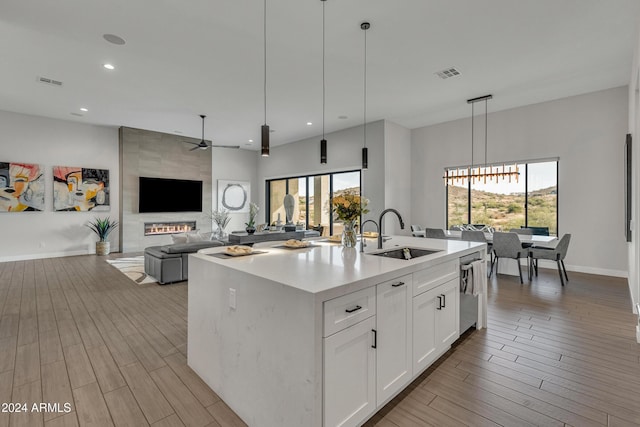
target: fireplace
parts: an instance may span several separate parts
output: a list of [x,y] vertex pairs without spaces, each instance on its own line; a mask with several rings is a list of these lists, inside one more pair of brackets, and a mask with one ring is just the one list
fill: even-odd
[[148,223],[144,223],[144,236],[170,234],[187,232],[196,230],[196,221],[178,221],[174,222],[166,222]]

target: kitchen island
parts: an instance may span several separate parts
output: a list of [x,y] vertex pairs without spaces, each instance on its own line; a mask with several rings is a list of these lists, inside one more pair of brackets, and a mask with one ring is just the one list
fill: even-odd
[[[216,248],[190,256],[188,308],[188,365],[250,426],[307,426],[360,425],[397,394],[447,350],[459,335],[459,260],[486,259],[485,243],[393,236],[384,248],[405,247],[430,249],[438,252],[408,260],[375,256],[375,240],[369,241],[366,254],[328,242],[316,241],[308,248],[292,249],[264,246],[257,249],[265,252],[243,257],[218,258],[214,255],[225,248]],[[478,329],[486,325],[486,291],[478,295]]]

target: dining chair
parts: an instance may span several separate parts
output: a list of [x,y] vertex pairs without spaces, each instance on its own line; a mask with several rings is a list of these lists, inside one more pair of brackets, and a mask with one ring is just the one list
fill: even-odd
[[533,230],[529,228],[513,228],[509,230],[511,231],[509,232],[514,233],[522,235],[533,235]]
[[486,238],[484,231],[465,230],[461,230],[461,236],[460,240],[466,241],[477,242],[482,242],[487,243],[487,252],[490,256],[490,270],[487,277],[490,277],[492,273],[493,263],[493,244],[488,242]]
[[[521,284],[523,283],[522,272],[521,270],[520,259],[525,258],[529,262],[529,248],[523,248],[517,234],[511,232],[507,233],[501,232],[495,232],[493,235],[493,246],[494,260],[496,271],[497,272],[500,258],[506,258],[515,259],[517,262]],[[493,269],[492,265],[491,272]]]
[[529,249],[529,255],[531,259],[531,265],[529,273],[530,279],[532,275],[532,270],[535,271],[536,277],[538,274],[538,260],[541,259],[556,261],[562,285],[569,281],[566,269],[564,263],[564,259],[566,256],[571,237],[571,234],[566,233],[559,241],[555,248],[533,247]]
[[429,228],[425,228],[425,236],[426,238],[445,239],[447,238],[443,229]]
[[418,225],[411,225],[410,228],[411,226],[412,235],[415,237],[425,237],[423,236],[415,233],[415,232],[424,230],[423,229],[422,226]]

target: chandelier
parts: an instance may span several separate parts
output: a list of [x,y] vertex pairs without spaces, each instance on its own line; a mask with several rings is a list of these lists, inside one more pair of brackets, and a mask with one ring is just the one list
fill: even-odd
[[[471,165],[466,167],[446,168],[444,178],[445,185],[466,185],[469,181],[472,183],[485,183],[493,181],[497,183],[501,180],[511,182],[513,181],[518,182],[520,172],[517,164],[487,164],[487,156],[488,104],[488,100],[493,98],[491,94],[467,100],[472,107],[471,134]],[[474,158],[475,102],[485,101],[485,109],[484,116],[485,120],[484,151],[484,165],[474,165]]]

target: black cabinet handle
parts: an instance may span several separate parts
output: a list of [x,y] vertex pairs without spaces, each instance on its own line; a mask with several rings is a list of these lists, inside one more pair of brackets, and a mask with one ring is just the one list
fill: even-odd
[[405,283],[401,281],[393,284],[392,283],[392,287],[396,287],[403,286]]
[[362,307],[358,305],[357,304],[354,308],[350,309],[348,309],[344,310],[348,313],[352,313],[361,309],[362,309]]
[[442,296],[440,295],[437,296],[439,302],[438,303],[438,307],[435,309],[440,310],[441,310],[443,306],[442,305]]
[[442,308],[445,308],[446,306],[446,295],[444,294],[442,294]]
[[373,345],[371,347],[375,349],[377,348],[377,331],[374,329],[372,329],[373,335],[373,340],[374,338]]

